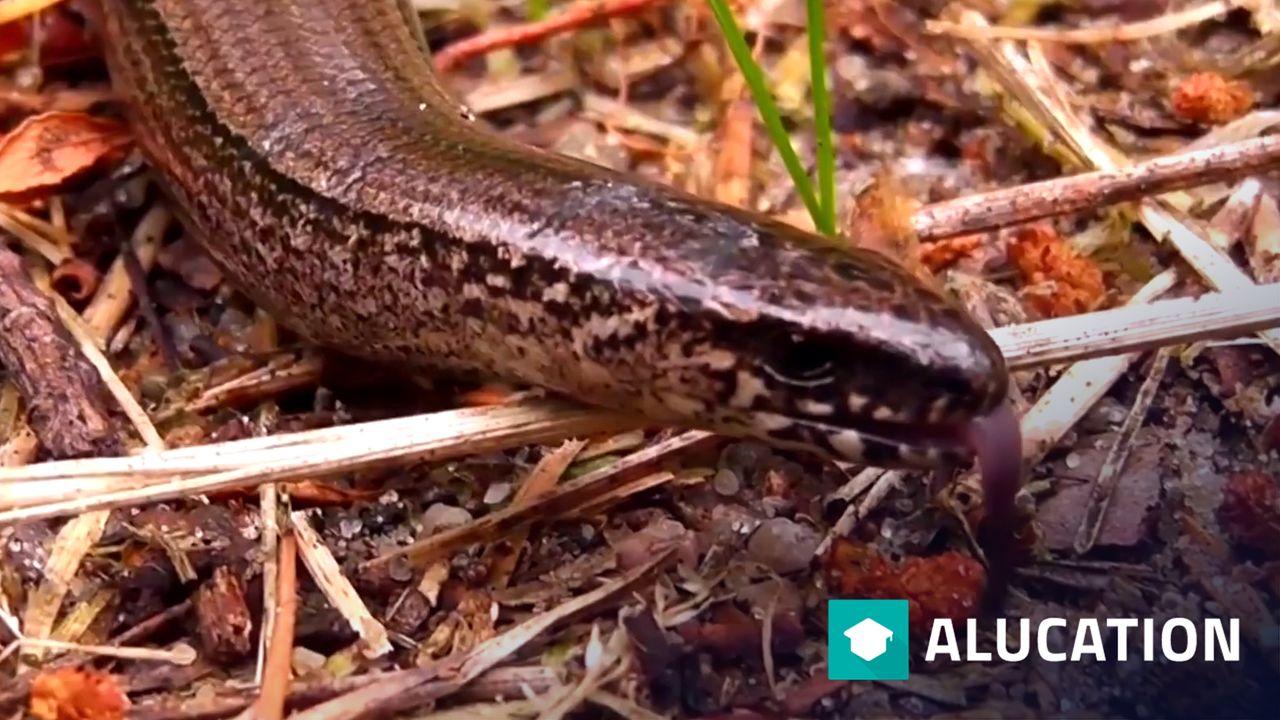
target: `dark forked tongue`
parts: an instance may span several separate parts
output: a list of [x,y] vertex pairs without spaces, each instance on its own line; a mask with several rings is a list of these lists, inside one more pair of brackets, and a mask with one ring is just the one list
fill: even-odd
[[971,422],[966,431],[966,441],[976,456],[982,478],[985,518],[977,534],[988,564],[986,603],[992,611],[1001,603],[1019,553],[1018,530],[1020,526],[1015,500],[1022,483],[1022,444],[1020,424],[1011,404],[1007,402],[990,414]]

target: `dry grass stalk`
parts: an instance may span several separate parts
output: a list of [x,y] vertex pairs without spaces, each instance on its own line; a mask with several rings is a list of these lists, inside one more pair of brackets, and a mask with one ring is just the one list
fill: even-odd
[[262,534],[260,539],[263,561],[263,613],[259,637],[255,676],[255,682],[260,685],[263,681],[269,646],[273,636],[273,630],[277,617],[277,585],[279,569],[279,543],[280,539],[279,510],[279,486],[273,483],[265,483],[258,488],[259,504],[259,514],[262,525]]
[[[509,507],[521,507],[552,490],[574,460],[587,444],[581,440],[569,440],[541,459],[517,490]],[[498,545],[487,546],[481,561],[484,566],[490,568],[490,587],[496,589],[505,588],[516,566],[527,537],[527,527],[515,529],[503,545],[507,549],[500,549]]]
[[559,624],[570,621],[597,606],[638,590],[673,558],[675,552],[670,550],[594,590],[574,598],[546,612],[536,614],[527,620],[479,645],[458,658],[448,657],[427,667],[394,675],[295,714],[292,720],[330,720],[388,716],[398,710],[416,706],[454,693]]
[[678,151],[697,147],[702,137],[696,132],[682,125],[667,122],[641,112],[632,106],[598,93],[586,92],[581,97],[584,112],[589,116],[601,121],[605,121],[619,129],[647,135],[666,140],[676,146],[673,150]]
[[560,485],[550,492],[523,506],[502,508],[464,525],[442,532],[410,545],[382,555],[365,563],[369,567],[377,567],[400,557],[408,557],[421,564],[440,559],[461,548],[504,535],[535,521],[548,521],[573,513],[623,488],[634,487],[637,482],[631,479],[640,473],[640,482],[648,482],[652,476],[643,474],[657,463],[678,452],[685,452],[710,440],[714,436],[702,431],[688,431],[678,436],[636,452],[607,467],[592,472]]
[[[29,598],[23,614],[22,631],[23,637],[28,640],[37,641],[48,638],[83,556],[101,539],[110,512],[96,511],[79,515],[62,526],[52,546],[52,551],[44,569],[44,578],[40,585]],[[37,645],[28,645],[26,654],[34,660],[38,660],[45,655],[45,648]]]
[[533,102],[571,91],[579,87],[581,82],[576,73],[570,69],[554,68],[535,74],[525,74],[515,78],[488,80],[465,96],[464,103],[472,112],[481,115]]
[[[83,315],[97,344],[101,347],[110,339],[132,305],[132,286],[122,253],[114,261],[102,278],[95,296],[85,309]],[[133,252],[144,271],[150,270],[155,263],[164,234],[172,220],[172,215],[164,205],[156,204],[140,220],[130,240]]]
[[298,552],[314,581],[333,607],[340,612],[360,638],[360,646],[363,656],[373,659],[391,652],[392,647],[385,628],[374,617],[360,598],[358,593],[345,576],[336,560],[311,525],[306,511],[292,511],[290,515],[291,525],[297,544]]
[[[81,352],[98,372],[104,383],[124,413],[149,449],[162,451],[166,445],[145,411],[115,372],[109,360],[97,344],[79,314],[59,295],[51,293],[51,297],[63,324],[78,344]],[[47,283],[41,283],[45,288],[48,293]]]
[[1040,367],[1057,363],[1150,349],[1204,339],[1233,337],[1261,329],[1280,327],[1280,282],[1225,292],[1207,293],[1198,297],[1164,300],[1147,304],[1130,304],[1103,311],[993,329],[990,334],[1002,348],[1009,366],[1016,369]]
[[61,244],[51,239],[48,235],[30,227],[18,219],[26,213],[5,203],[0,203],[0,229],[17,238],[26,248],[39,255],[55,267],[67,261],[73,257],[67,244]]
[[[1069,367],[1021,418],[1023,457],[1029,462],[1035,462],[1057,444],[1061,439],[1109,390],[1139,356],[1139,351],[1125,354],[1106,356],[1078,362]],[[1149,282],[1130,298],[1129,306],[1141,306],[1169,292],[1178,282],[1178,273],[1173,270],[1167,270]]]
[[663,716],[641,706],[633,700],[602,689],[596,689],[587,695],[587,700],[596,705],[603,707],[628,720],[665,720]]
[[1238,7],[1251,5],[1251,0],[1212,0],[1205,3],[1175,12],[1165,13],[1151,19],[1111,26],[1064,29],[1038,27],[984,26],[935,20],[926,22],[925,28],[927,32],[972,40],[993,40],[997,39],[1052,42],[1063,44],[1098,44],[1134,41],[1172,33],[1219,17]]
[[[578,681],[546,706],[538,716],[537,720],[563,720],[588,701],[593,693],[621,678],[627,669],[629,644],[627,634],[621,626],[615,627],[607,641],[601,642],[599,624],[593,624],[584,652],[585,672]],[[623,715],[629,719],[637,716]]]
[[[333,427],[317,434],[297,433],[314,442],[298,444],[298,438],[287,436],[273,444],[279,449],[275,452],[259,450],[262,438],[225,444],[250,448],[249,453],[236,453],[234,448],[203,446],[213,451],[191,455],[178,450],[126,458],[104,458],[91,461],[63,461],[25,468],[43,475],[60,492],[65,493],[76,473],[94,473],[120,482],[124,489],[115,489],[63,499],[65,495],[39,497],[37,493],[21,492],[28,480],[13,468],[0,470],[0,507],[12,508],[0,512],[0,525],[157,501],[191,497],[200,494],[384,466],[410,459],[430,461],[635,427],[639,422],[626,416],[562,403],[534,401],[508,405],[448,411],[356,426],[348,435]],[[169,468],[171,452],[180,457]],[[400,432],[386,432],[389,426]]]
[[671,482],[676,479],[676,475],[667,471],[660,471],[643,476],[630,481],[605,493],[596,499],[584,503],[574,510],[569,516],[573,517],[588,518],[594,515],[599,515],[611,507],[633,496]]
[[274,397],[293,389],[314,385],[322,375],[323,363],[320,356],[310,354],[300,357],[289,353],[274,358],[266,365],[205,390],[184,407],[173,412],[198,413],[225,406],[231,403],[266,397]]

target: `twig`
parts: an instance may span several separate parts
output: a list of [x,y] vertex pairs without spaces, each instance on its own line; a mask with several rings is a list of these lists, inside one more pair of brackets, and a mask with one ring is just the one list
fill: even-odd
[[173,372],[182,368],[181,361],[177,348],[167,327],[162,323],[150,294],[147,279],[147,270],[143,266],[131,243],[122,243],[119,253],[136,299],[138,309],[152,332],[153,339],[169,371]]
[[586,25],[638,13],[664,4],[670,0],[588,0],[578,3],[546,19],[482,33],[449,45],[435,55],[435,68],[441,72],[446,72],[466,60],[498,49],[541,41],[551,36]]
[[317,354],[308,354],[301,357],[291,352],[273,358],[265,367],[261,367],[203,391],[199,396],[174,412],[197,413],[234,404],[242,407],[250,401],[279,395],[287,391],[316,384],[321,376],[323,369],[323,359]]
[[[815,550],[814,557],[820,557],[826,555],[836,538],[846,536],[883,501],[902,480],[904,474],[899,471],[888,471],[878,468],[865,468],[839,491],[835,498],[851,500],[842,513],[833,524]],[[867,493],[860,503],[852,503],[853,498],[866,489]]]
[[[494,668],[457,692],[458,699],[477,701],[492,701],[499,698],[519,697],[524,692],[544,693],[560,686],[554,668],[539,666],[510,666]],[[247,707],[252,708],[256,698],[244,694],[237,696],[212,698],[175,704],[170,698],[158,698],[154,708],[138,703],[130,715],[134,720],[214,720],[231,716]],[[369,673],[314,680],[292,682],[288,689],[288,705],[292,707],[305,707],[369,685],[420,672],[416,669]],[[427,689],[434,683],[428,682]]]
[[108,394],[101,378],[77,347],[59,319],[55,299],[42,292],[31,279],[20,256],[0,244],[0,365],[7,369],[25,401],[30,425],[44,446],[54,457],[63,458],[119,454],[120,450],[120,432],[104,402]]
[[298,591],[296,585],[297,538],[293,533],[287,533],[281,539],[279,546],[279,573],[273,595],[280,603],[272,611],[273,620],[268,653],[264,668],[260,694],[255,707],[257,720],[278,720],[283,717],[285,704],[290,686]]
[[25,647],[70,651],[103,657],[156,662],[164,662],[177,665],[190,665],[198,658],[194,648],[189,645],[179,644],[169,649],[162,649],[122,646],[117,644],[109,645],[89,645],[46,639],[24,638],[19,642]]
[[1264,136],[1210,148],[1172,154],[1122,168],[1089,172],[966,196],[925,206],[914,213],[911,219],[912,229],[921,240],[937,240],[1139,199],[1149,196],[1216,182],[1228,181],[1280,167],[1280,136]]
[[1165,374],[1172,350],[1166,346],[1157,351],[1147,375],[1125,419],[1111,444],[1106,458],[1093,483],[1087,506],[1083,514],[1073,548],[1078,555],[1086,554],[1094,546],[1122,470],[1134,446],[1133,440],[1143,424]]

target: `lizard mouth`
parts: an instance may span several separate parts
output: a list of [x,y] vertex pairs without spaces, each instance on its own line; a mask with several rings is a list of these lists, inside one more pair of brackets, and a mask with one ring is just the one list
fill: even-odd
[[989,571],[989,591],[997,593],[1008,580],[1012,565],[1019,518],[1016,499],[1023,477],[1022,439],[1019,421],[1011,405],[1006,401],[987,414],[963,422],[948,424],[913,424],[867,421],[846,429],[799,420],[794,426],[797,432],[807,434],[807,442],[821,446],[835,457],[882,467],[946,468],[976,460],[982,481],[984,516],[979,534]]
[[807,418],[799,419],[791,418],[784,428],[769,433],[773,440],[789,444],[795,443],[817,448],[834,459],[889,469],[933,469],[967,463],[973,459],[974,453],[968,434],[973,421],[948,423],[904,423],[860,418],[840,425],[827,424]]

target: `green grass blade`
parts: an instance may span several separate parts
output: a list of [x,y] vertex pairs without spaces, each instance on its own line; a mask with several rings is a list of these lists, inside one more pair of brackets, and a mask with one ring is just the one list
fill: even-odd
[[744,37],[725,0],[707,0],[729,48],[750,90],[762,120],[796,187],[797,191],[818,228],[822,229],[824,225],[823,215],[809,177],[793,148],[772,95],[768,88],[761,68],[756,64]]
[[836,231],[835,166],[835,153],[833,143],[831,103],[826,83],[824,46],[826,35],[823,0],[807,0],[808,33],[811,74],[811,87],[815,124],[819,206],[822,212],[822,219],[814,218],[818,229],[828,235],[834,235]]

